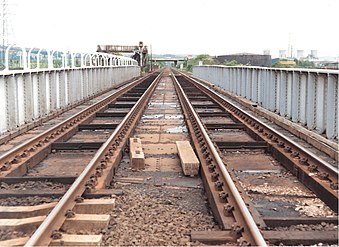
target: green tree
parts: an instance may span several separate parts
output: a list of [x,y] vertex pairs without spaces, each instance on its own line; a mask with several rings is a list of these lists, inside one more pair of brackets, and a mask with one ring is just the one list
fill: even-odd
[[189,71],[192,71],[192,67],[198,65],[200,61],[204,65],[213,65],[218,64],[217,60],[213,57],[207,54],[201,54],[199,55],[198,55],[194,58],[188,59],[184,64],[185,69]]
[[238,61],[232,60],[230,61],[226,60],[223,64],[223,65],[228,66],[240,66],[243,65],[237,62]]
[[316,68],[316,66],[314,62],[305,60],[296,60],[296,67],[299,68]]

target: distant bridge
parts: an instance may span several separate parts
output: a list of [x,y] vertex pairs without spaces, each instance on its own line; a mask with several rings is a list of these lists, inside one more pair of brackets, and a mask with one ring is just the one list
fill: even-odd
[[140,50],[139,46],[135,46],[119,45],[97,45],[97,52],[115,53],[133,53]]
[[187,60],[187,57],[162,57],[160,58],[155,58],[149,59],[153,62],[174,62],[175,66],[177,65],[178,61],[183,61]]

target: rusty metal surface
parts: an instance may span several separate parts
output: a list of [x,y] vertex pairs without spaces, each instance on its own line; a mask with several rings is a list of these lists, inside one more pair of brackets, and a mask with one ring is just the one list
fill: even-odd
[[[26,177],[27,183],[32,183],[31,178],[39,179],[43,177],[64,176],[83,187],[79,190],[72,187],[64,197],[72,198],[89,195],[96,189],[105,188],[111,181],[119,165],[123,164],[123,176],[114,178],[117,184],[139,184],[146,187],[153,186],[166,190],[201,189],[200,179],[178,176],[181,172],[175,140],[187,140],[190,131],[201,163],[201,174],[210,203],[216,219],[224,230],[230,230],[229,242],[237,241],[241,244],[265,244],[259,235],[255,237],[251,236],[251,231],[258,234],[255,224],[262,230],[277,223],[278,218],[284,219],[284,225],[292,224],[292,229],[301,214],[314,214],[314,221],[309,220],[305,217],[303,222],[317,222],[323,217],[333,217],[319,222],[323,225],[325,221],[324,233],[335,214],[327,208],[313,209],[307,206],[319,199],[303,186],[273,158],[266,153],[273,153],[275,158],[281,158],[279,151],[283,153],[282,161],[286,167],[292,157],[297,163],[300,159],[284,147],[279,150],[265,143],[274,138],[265,129],[259,130],[256,135],[252,130],[256,130],[256,125],[252,126],[240,116],[232,116],[232,112],[225,112],[224,104],[217,104],[194,87],[189,85],[187,97],[180,95],[180,99],[183,104],[187,126],[186,128],[179,103],[170,84],[162,80],[157,88],[148,89],[148,97],[144,96],[145,103],[153,90],[154,94],[143,114],[144,106],[136,110],[133,106],[138,98],[148,87],[140,86],[116,99],[106,107],[100,108],[100,112],[86,118],[78,127],[74,122],[71,131],[57,142],[46,143],[44,151],[34,158],[31,166],[21,168],[20,172],[32,177]],[[128,169],[128,162],[124,156],[125,142],[138,122],[139,124],[133,135],[142,139],[146,160],[145,169],[142,174]],[[64,218],[62,212],[73,207],[74,201],[61,206],[54,211],[61,215],[49,220],[57,230]],[[0,195],[0,197],[15,194],[14,185],[10,185],[7,192]],[[251,212],[253,220],[247,219],[248,213],[243,217],[241,210]],[[67,187],[54,191],[56,196],[61,196]],[[22,195],[37,195],[35,191],[27,190]],[[44,243],[48,243],[49,234],[40,237]],[[127,121],[130,127],[117,130]],[[239,199],[229,195],[238,190]],[[84,180],[80,182],[76,177],[82,173]],[[266,230],[265,240],[270,240],[269,234]],[[93,159],[95,151],[104,152],[101,156],[98,152]],[[272,243],[280,243],[277,236]],[[190,106],[187,100],[193,100],[194,104]],[[44,226],[50,233],[52,227]],[[245,207],[239,210],[237,204]],[[43,191],[47,196],[52,192]],[[124,116],[132,118],[128,122]],[[132,106],[136,114],[131,113]],[[182,90],[177,85],[177,91]],[[20,173],[10,173],[13,176]],[[55,178],[62,181],[62,177]],[[206,99],[207,105],[203,104]],[[54,186],[58,186],[56,181]]]
[[[307,231],[318,230],[324,234],[333,230],[336,226],[323,222],[317,225],[301,226],[296,224],[298,216],[302,223],[305,219],[330,217],[328,219],[337,219],[336,211],[338,202],[337,198],[333,197],[329,200],[330,196],[320,186],[315,183],[311,186],[309,182],[290,164],[297,163],[303,163],[308,169],[307,174],[312,177],[317,175],[329,185],[329,174],[312,174],[319,168],[312,167],[308,160],[302,159],[304,154],[297,153],[292,145],[286,148],[286,143],[282,143],[281,134],[276,138],[273,132],[269,132],[265,127],[255,123],[256,119],[251,119],[249,114],[244,114],[233,105],[228,110],[229,106],[216,96],[185,76],[181,81],[184,86],[192,83],[188,88],[190,94],[194,94],[197,98],[198,92],[214,100],[215,105],[209,104],[214,112],[219,107],[230,114],[221,121],[210,117],[206,122],[204,114],[199,114],[207,129],[212,140],[222,152],[222,158],[238,188],[242,191],[242,196],[248,205],[257,224],[263,229],[267,229],[266,220],[273,217],[278,218],[293,219],[295,223],[283,229],[276,227],[272,231],[289,231],[294,229]],[[307,186],[316,188],[318,196],[313,193],[301,183],[306,181]],[[305,235],[305,239],[298,243],[306,243],[312,242],[309,235]],[[292,243],[287,239],[280,239],[280,243]],[[280,151],[273,147],[272,143],[280,145]],[[232,120],[238,127],[226,122]],[[292,172],[288,172],[284,167],[290,168]],[[337,193],[334,185],[332,192]],[[333,212],[326,204],[333,208]],[[330,237],[328,243],[332,243]],[[268,242],[272,239],[267,237]],[[302,182],[297,181],[298,177]],[[192,85],[196,86],[195,90]],[[225,126],[221,127],[224,122]],[[318,197],[322,198],[323,202]]]
[[[338,170],[327,162],[321,159],[289,138],[283,135],[258,119],[252,116],[229,101],[212,92],[211,90],[194,79],[190,79],[196,86],[210,97],[215,100],[215,103],[229,113],[233,115],[235,119],[246,126],[246,128],[250,130],[268,143],[271,152],[276,159],[277,159],[299,179],[303,183],[314,192],[336,212],[338,212]],[[188,78],[185,74],[181,76]]]
[[28,166],[32,166],[32,163],[36,163],[46,156],[44,155],[36,160],[32,160],[32,157],[36,156],[36,154],[44,150],[48,152],[50,143],[55,141],[64,139],[76,132],[77,125],[84,123],[91,118],[94,113],[106,108],[106,104],[117,98],[133,87],[141,82],[141,78],[132,83],[124,86],[119,90],[108,96],[96,103],[88,107],[71,117],[56,125],[42,133],[17,146],[4,154],[0,156],[0,175],[3,176],[17,174],[15,171],[21,169],[26,170]]
[[[159,75],[153,82],[151,86],[147,89],[145,93],[133,107],[109,138],[101,147],[92,159],[59,202],[25,245],[31,246],[40,245],[48,245],[51,240],[51,235],[54,230],[59,230],[65,219],[65,213],[67,209],[72,209],[76,203],[75,199],[80,196],[86,191],[91,191],[91,189],[105,182],[107,178],[113,171],[113,167],[114,165],[121,155],[121,150],[125,144],[128,135],[140,116],[141,110],[144,106],[158,81]],[[98,168],[102,170],[102,177],[95,175]]]
[[90,96],[86,99],[80,101],[73,105],[71,105],[55,111],[49,115],[38,120],[23,126],[24,127],[19,127],[17,131],[12,131],[4,135],[0,140],[0,155],[1,155],[17,145],[48,129],[55,124],[63,121],[69,117],[67,116],[73,115],[82,110],[88,106],[99,100],[104,98],[108,95],[115,91],[119,88],[135,80],[135,78],[122,82],[122,83],[112,88],[107,89],[97,94]]
[[121,210],[116,210],[116,217],[112,222],[112,228],[108,229],[102,245],[109,246],[121,245],[156,246],[170,245],[175,246],[184,246],[192,243],[188,233],[192,230],[207,229],[214,232],[220,228],[210,213],[200,176],[185,176],[183,172],[175,143],[179,140],[189,141],[190,137],[172,81],[168,74],[165,73],[155,90],[143,115],[131,137],[141,139],[145,161],[145,169],[135,168],[131,163],[128,154],[124,155],[113,179],[111,188],[120,188],[126,191],[126,195],[117,199]]
[[265,241],[261,234],[246,205],[233,182],[231,177],[226,169],[217,149],[216,149],[198,116],[189,101],[183,89],[183,85],[173,76],[173,79],[176,83],[176,89],[184,109],[188,125],[191,131],[196,150],[199,150],[198,155],[201,162],[202,175],[211,205],[214,212],[215,216],[223,228],[232,226],[232,231],[235,237],[239,239],[240,244],[249,244],[261,246],[266,246]]

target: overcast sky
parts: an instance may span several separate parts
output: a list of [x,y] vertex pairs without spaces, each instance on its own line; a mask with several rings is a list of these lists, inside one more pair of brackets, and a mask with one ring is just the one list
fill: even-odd
[[305,50],[306,56],[311,49],[318,50],[318,55],[323,56],[327,55],[339,56],[339,0],[286,0],[282,1],[266,0],[172,0],[168,1],[154,0],[62,0],[7,0],[15,3],[12,7],[14,15],[11,14],[14,37],[17,42],[26,46],[32,46],[45,47],[51,49],[68,49],[78,51],[95,51],[97,44],[137,45],[139,41],[143,41],[145,45],[152,45],[153,53],[196,54],[206,53],[212,55],[217,55],[244,52],[263,54],[263,50],[270,50],[272,55],[278,55],[279,50],[288,49],[289,41],[293,46],[293,50]]

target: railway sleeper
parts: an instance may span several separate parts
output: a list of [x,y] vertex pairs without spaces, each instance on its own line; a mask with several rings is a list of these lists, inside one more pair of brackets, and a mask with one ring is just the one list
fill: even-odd
[[[333,243],[337,244],[338,233],[335,231],[329,231],[329,236],[323,231],[315,231],[314,237],[312,234],[313,231],[306,231],[304,238],[302,231],[294,233],[294,232],[288,230],[283,232],[277,231],[266,231],[265,225],[272,224],[280,224],[274,219],[267,219],[267,223],[264,218],[264,223],[261,227],[264,238],[271,243],[276,244],[282,243],[292,245],[302,244]],[[237,116],[233,119],[236,122],[242,123],[244,127],[247,126],[246,128],[251,129],[256,129],[258,132],[255,134],[250,131],[246,131],[255,141],[256,139],[257,148],[260,148],[259,141],[263,148],[265,148],[267,152],[273,154],[273,157],[277,158],[276,154],[273,150],[270,140],[277,143],[277,138],[273,136],[273,134],[262,127],[258,124],[256,124],[245,115],[239,112],[235,112]],[[316,188],[316,183],[312,184],[313,181],[308,181],[308,187],[310,187],[310,184],[314,185],[313,191],[317,191],[320,196],[323,200],[327,204],[337,213],[337,196],[332,197],[326,193],[323,188]],[[193,237],[191,240],[193,241],[197,240],[209,244],[221,244],[225,243],[232,242],[232,233],[229,228],[224,228],[221,233],[224,242],[203,241],[202,239],[198,239]],[[283,163],[295,163],[292,161],[298,162],[299,154],[297,151],[291,150],[291,148],[286,151],[281,152],[283,156],[289,156],[283,161],[277,159]],[[321,173],[317,174],[317,167],[310,167],[309,168],[307,173],[315,173],[312,175],[314,180],[321,180],[325,181],[325,186],[327,186],[326,182],[330,181],[330,177],[328,173]],[[219,175],[215,171],[217,170],[215,166],[209,165],[210,172],[213,172],[212,177],[213,181],[215,181],[216,185],[215,189],[224,189],[223,194],[227,193],[223,185],[215,175]],[[221,149],[227,149],[242,148],[240,144],[235,142],[230,144],[229,143],[216,143]],[[305,175],[299,173],[301,172],[292,166],[292,172],[299,180],[304,181],[305,179]],[[212,209],[216,216],[217,220],[220,224],[221,214],[216,212],[219,211],[214,208],[217,207],[216,203],[212,201],[211,204]],[[292,225],[299,221],[298,219],[291,219],[283,221],[282,219],[283,224]],[[204,176],[203,169],[204,168],[202,165],[202,173],[203,179],[205,184],[208,184],[209,175]],[[300,220],[302,222],[310,224],[318,222],[323,219],[319,218],[314,221],[310,221],[304,220],[305,221]],[[209,113],[202,113],[198,112],[200,117],[214,117]],[[207,127],[208,123],[204,126],[211,131],[215,126],[217,130],[223,124],[212,126]],[[209,237],[213,239],[216,235],[206,232],[207,239],[210,240]],[[188,81],[180,81],[181,86],[184,87],[188,85]],[[324,220],[323,222],[332,224],[335,219],[331,218],[333,219],[328,220]],[[227,205],[227,209],[232,209],[232,203]],[[227,210],[230,216],[235,209],[231,210]],[[213,113],[215,116],[224,113]],[[225,199],[221,198],[224,202],[228,200],[228,198]],[[213,194],[213,190],[207,192]],[[225,107],[226,112],[230,112],[233,110],[227,111]],[[243,145],[248,145],[247,143],[243,143]],[[240,241],[241,241],[241,238],[236,238]],[[249,202],[245,198],[245,202]],[[263,142],[265,140],[269,143]],[[221,107],[224,104],[220,104]],[[222,144],[225,146],[222,148]],[[326,198],[332,198],[327,200]],[[311,168],[314,170],[309,170]],[[256,221],[257,225],[259,223]],[[253,210],[250,211],[253,213]],[[256,217],[252,217],[255,219]],[[249,127],[252,126],[253,128]]]
[[[309,245],[321,243],[336,244],[338,243],[338,231],[327,231],[325,235],[323,231],[261,231],[266,241],[267,241],[271,244],[280,245],[278,244],[293,245],[298,245],[302,244],[305,245]],[[228,243],[234,243],[234,239],[232,231],[226,230],[221,231],[213,231],[212,235],[210,231],[191,231],[191,241],[197,241],[201,242],[205,244],[216,244],[220,245]]]
[[[337,176],[332,177],[323,172],[317,172],[321,169],[317,165],[305,167],[299,165],[299,157],[302,156],[298,151],[291,147],[286,145],[282,140],[276,144],[278,140],[271,132],[271,130],[267,130],[265,126],[256,120],[246,116],[247,114],[238,109],[230,103],[223,99],[219,96],[214,94],[210,91],[202,86],[195,83],[193,83],[207,95],[211,97],[211,98],[228,112],[233,112],[237,121],[241,122],[254,132],[256,132],[253,137],[256,135],[269,143],[268,148],[273,157],[280,161],[281,164],[295,175],[299,180],[316,194],[318,195],[320,199],[324,201],[333,211],[338,212],[338,194],[336,189],[337,180]],[[188,79],[185,78],[186,84],[188,83]],[[326,171],[326,167],[322,169]]]
[[[99,235],[80,235],[83,237],[77,238],[78,235],[69,235],[69,233],[89,233],[93,232],[97,229],[102,229],[108,226],[110,215],[115,206],[115,198],[110,199],[85,199],[80,203],[76,203],[74,210],[74,216],[67,218],[62,227],[61,226],[61,231],[68,234],[61,234],[61,239],[55,240],[53,241],[52,245],[81,245],[81,243],[86,243],[86,241],[95,245],[99,245],[103,236]],[[0,213],[1,217],[0,224],[0,230],[22,231],[30,235],[35,231],[36,227],[40,225],[49,213],[55,206],[56,202],[51,203],[32,206],[16,206],[0,207]],[[8,245],[19,246],[25,244],[29,237],[0,241],[0,246]]]
[[129,109],[133,107],[136,103],[137,102],[131,101],[126,102],[118,101],[120,102],[116,102],[114,103],[108,104],[108,108],[120,108],[125,109],[129,108]]
[[[63,234],[60,239],[56,239],[51,241],[50,246],[100,246],[100,245],[102,241],[102,235],[85,235],[67,234]],[[23,246],[28,241],[29,237],[21,237],[23,238],[12,239],[8,240],[0,241],[1,246]]]

